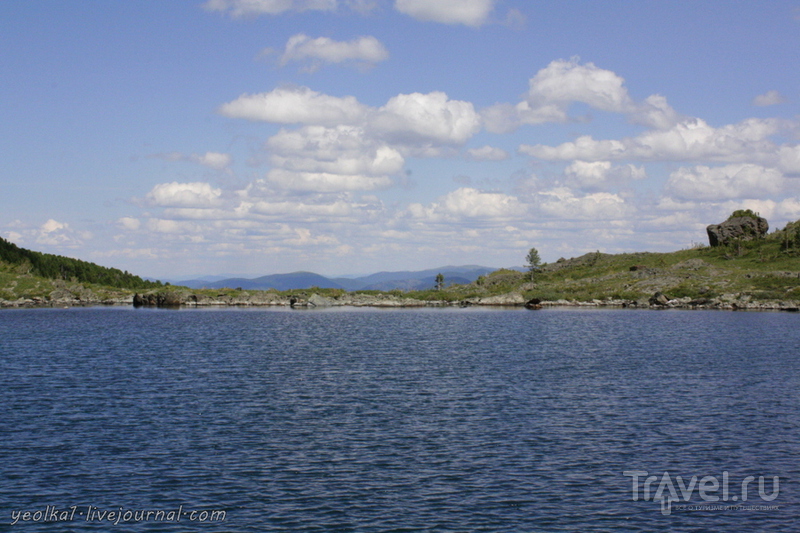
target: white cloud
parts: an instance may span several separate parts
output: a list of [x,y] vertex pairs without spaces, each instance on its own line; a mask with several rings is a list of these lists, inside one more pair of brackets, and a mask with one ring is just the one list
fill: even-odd
[[393,175],[403,170],[404,159],[398,151],[385,144],[366,138],[362,128],[351,126],[339,126],[335,128],[327,128],[319,126],[310,126],[292,131],[283,130],[268,140],[266,146],[272,154],[271,160],[274,165],[293,170],[347,174]]
[[373,65],[389,58],[389,54],[385,47],[373,36],[362,36],[347,42],[336,41],[326,37],[321,37],[313,39],[302,33],[290,37],[280,60],[281,64],[285,65],[291,62],[310,62],[306,70],[313,72],[326,63],[355,63],[361,65]]
[[794,146],[781,146],[778,151],[779,167],[782,171],[788,174],[799,175],[800,173],[800,145]]
[[209,0],[202,5],[205,10],[227,13],[232,17],[237,18],[262,15],[276,15],[290,11],[307,11],[311,10],[330,11],[335,10],[337,6],[337,0]]
[[495,0],[395,0],[395,9],[400,12],[422,21],[429,21],[450,24],[461,24],[476,27],[485,23],[494,6]]
[[603,184],[606,180],[611,169],[611,162],[607,161],[585,162],[587,161],[575,161],[565,169],[565,175],[579,186],[586,187],[596,187]]
[[213,188],[210,184],[202,182],[185,183],[171,182],[156,185],[147,195],[148,200],[155,205],[165,207],[171,206],[178,207],[208,207],[218,203],[222,193],[221,189]]
[[565,168],[565,175],[569,185],[583,189],[598,189],[611,184],[634,180],[642,179],[646,177],[645,167],[637,167],[631,164],[614,166],[608,161],[575,161]]
[[40,228],[41,234],[48,234],[62,230],[66,229],[70,226],[66,223],[62,223],[57,221],[53,219],[48,219]]
[[139,219],[132,217],[121,217],[116,223],[124,229],[133,231],[138,230],[141,226],[141,222]]
[[273,168],[267,175],[268,181],[281,188],[295,190],[325,192],[383,189],[392,185],[391,176],[399,174],[403,169],[405,161],[402,155],[395,149],[382,142],[368,138],[361,127],[341,125],[335,128],[327,128],[320,126],[308,126],[292,131],[282,130],[266,142]]
[[335,174],[323,172],[299,172],[282,169],[271,169],[267,175],[267,180],[285,190],[321,192],[319,193],[346,191],[359,191],[383,189],[392,185],[391,179],[384,176],[375,177],[371,176],[348,174],[350,175]]
[[563,108],[553,103],[532,108],[526,100],[515,105],[501,103],[482,109],[480,113],[487,131],[500,134],[512,132],[523,124],[533,125],[551,122],[562,122],[566,120],[566,114]]
[[247,203],[245,207],[249,213],[271,217],[281,220],[292,219],[310,219],[329,221],[347,217],[353,217],[363,210],[367,210],[369,205],[340,198],[327,203],[317,203],[292,200],[256,200],[251,203]]
[[701,119],[687,119],[668,130],[650,130],[639,136],[620,140],[595,140],[589,136],[581,136],[573,142],[564,143],[555,147],[540,145],[523,145],[518,148],[521,152],[541,159],[554,161],[576,159],[591,161],[626,158],[639,160],[660,161],[705,161],[731,162],[760,161],[777,158],[777,147],[768,138],[781,130],[781,122],[771,119],[749,119],[737,124],[714,128]]
[[626,146],[622,141],[614,140],[595,140],[590,136],[580,136],[573,142],[567,142],[555,147],[543,145],[520,145],[519,152],[537,158],[550,161],[564,161],[576,159],[591,161],[626,157]]
[[465,142],[481,129],[481,118],[470,102],[449,99],[444,92],[400,94],[392,98],[381,108],[373,108],[361,104],[353,97],[334,97],[314,91],[306,87],[293,88],[279,88],[267,93],[244,95],[220,107],[219,112],[225,116],[283,124],[300,124],[335,127],[342,126],[358,126],[364,128],[366,134],[376,140],[381,139],[407,148],[424,157],[441,153],[435,145],[457,145]]
[[529,89],[523,101],[515,105],[501,103],[481,110],[488,130],[497,133],[509,132],[524,124],[530,125],[551,122],[566,122],[569,118],[567,112],[570,105],[576,101],[602,111],[624,114],[634,123],[661,129],[670,128],[682,118],[668,104],[664,96],[652,95],[638,104],[631,98],[624,84],[624,79],[611,71],[597,67],[592,63],[580,64],[577,58],[567,60],[554,60],[529,80]]
[[571,219],[601,221],[624,219],[632,214],[632,207],[627,205],[624,199],[616,194],[604,192],[598,192],[577,197],[573,191],[565,187],[558,187],[547,191],[543,191],[537,194],[536,203],[542,213],[560,219]]
[[8,231],[6,234],[6,238],[7,240],[16,244],[19,244],[23,242],[23,236],[21,233],[14,231]]
[[368,108],[351,96],[339,98],[314,91],[306,87],[279,88],[267,93],[245,94],[235,100],[222,105],[218,110],[222,115],[234,118],[241,118],[253,121],[261,121],[284,124],[311,124],[324,125],[353,124],[365,120]]
[[201,155],[197,154],[192,154],[192,159],[202,165],[217,170],[223,170],[232,164],[232,157],[228,154],[213,152],[207,152]]
[[[33,235],[37,244],[53,246],[72,246],[82,244],[81,240],[78,239],[75,232],[71,229],[68,223],[56,221],[55,219],[49,219],[37,229],[31,232]],[[92,234],[84,233],[82,237],[90,238]]]
[[675,126],[686,118],[675,111],[667,102],[666,98],[660,95],[651,95],[644,100],[644,102],[637,103],[629,113],[629,118],[634,123],[661,130],[667,130]]
[[481,129],[481,119],[470,102],[450,100],[444,92],[434,92],[426,94],[417,93],[401,94],[390,99],[385,106],[380,108],[370,124],[373,131],[399,142],[415,143],[421,141],[433,141],[448,144],[463,144]]
[[579,64],[575,58],[569,61],[561,60],[553,61],[529,80],[529,90],[527,94],[527,100],[533,108],[551,104],[559,104],[565,106],[572,102],[582,102],[600,110],[622,113],[629,111],[635,106],[624,86],[624,80],[611,71],[598,68],[593,63]]
[[681,168],[671,174],[665,188],[666,192],[680,199],[695,200],[719,200],[739,198],[762,199],[783,193],[786,184],[785,179],[778,170],[750,164],[737,164],[720,167],[697,166],[692,168]]
[[469,149],[467,151],[467,158],[478,161],[501,161],[509,158],[509,154],[505,150],[487,145],[483,146],[484,147]]
[[771,90],[766,93],[761,95],[756,96],[753,100],[753,105],[758,106],[770,106],[780,104],[785,102],[785,98],[776,90]]
[[497,224],[507,224],[508,219],[524,215],[526,208],[516,197],[494,192],[485,192],[467,187],[462,187],[445,195],[427,207],[417,203],[408,206],[407,212],[410,217],[421,221],[436,222],[454,222],[466,219],[481,219],[484,223],[493,221]]

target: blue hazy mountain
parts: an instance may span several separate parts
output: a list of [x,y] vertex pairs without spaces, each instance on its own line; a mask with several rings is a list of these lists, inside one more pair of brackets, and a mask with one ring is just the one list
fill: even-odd
[[355,278],[330,278],[311,272],[299,272],[268,275],[252,279],[235,277],[220,279],[216,276],[207,276],[193,280],[174,281],[173,285],[181,285],[196,289],[205,288],[239,288],[253,290],[296,290],[314,287],[325,288],[337,288],[350,291],[361,290],[378,290],[385,291],[397,289],[406,290],[421,290],[433,288],[435,284],[435,277],[440,273],[444,276],[445,285],[469,283],[476,280],[479,276],[487,274],[497,269],[473,265],[465,266],[449,266],[419,271],[382,272]]

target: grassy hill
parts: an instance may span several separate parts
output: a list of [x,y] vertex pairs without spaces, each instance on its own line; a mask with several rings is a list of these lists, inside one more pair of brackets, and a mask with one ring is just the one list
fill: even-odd
[[705,302],[787,302],[794,308],[800,300],[800,220],[757,240],[733,242],[725,246],[701,246],[669,253],[648,253],[606,254],[597,252],[544,265],[532,273],[501,269],[480,277],[475,282],[449,286],[442,290],[403,291],[398,289],[389,291],[364,290],[348,292],[340,288],[313,288],[301,291],[257,291],[244,289],[192,289],[143,280],[139,276],[74,259],[26,250],[0,238],[0,300],[2,305],[52,305],[56,303],[131,303],[134,292],[160,295],[173,304],[238,305],[287,305],[291,299],[308,298],[315,294],[331,299],[340,305],[350,302],[375,301],[414,305],[427,302],[497,304],[535,299],[552,302],[635,302],[643,305],[658,292],[673,300]]
[[646,300],[659,291],[671,298],[709,299],[732,295],[754,300],[800,300],[800,220],[761,239],[736,242],[726,246],[712,247],[704,246],[668,253],[651,253],[647,252],[620,254],[589,253],[579,257],[544,265],[533,275],[507,270],[496,271],[468,285],[451,287],[444,291],[430,291],[406,293],[411,297],[423,299],[436,295],[451,301],[477,298],[519,291],[526,299],[588,301],[599,299],[624,300]]
[[26,303],[43,304],[59,301],[96,303],[101,302],[117,303],[129,297],[132,290],[150,290],[164,288],[163,283],[144,280],[140,277],[118,269],[105,267],[89,262],[71,258],[29,250],[18,246],[0,237],[0,299],[9,302],[25,301]]

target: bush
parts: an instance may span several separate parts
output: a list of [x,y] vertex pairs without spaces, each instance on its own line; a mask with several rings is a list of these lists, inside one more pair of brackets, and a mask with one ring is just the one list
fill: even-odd
[[736,210],[728,217],[728,221],[734,218],[747,217],[751,218],[756,219],[760,218],[760,214],[749,209],[741,209],[740,210]]

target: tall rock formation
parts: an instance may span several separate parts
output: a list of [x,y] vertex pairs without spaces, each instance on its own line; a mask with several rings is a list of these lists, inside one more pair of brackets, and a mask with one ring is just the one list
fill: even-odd
[[751,240],[762,238],[767,232],[769,228],[767,220],[762,217],[741,216],[731,218],[720,224],[708,225],[707,230],[710,246],[714,247],[728,244],[733,241],[738,240]]

